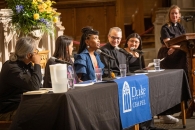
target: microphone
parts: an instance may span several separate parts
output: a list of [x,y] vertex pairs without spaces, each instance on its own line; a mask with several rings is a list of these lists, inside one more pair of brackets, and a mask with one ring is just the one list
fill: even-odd
[[133,51],[140,53],[143,53],[142,50],[135,49],[134,47],[131,47],[130,50]]
[[115,58],[103,52],[99,49],[98,50],[97,48],[96,53],[101,54],[113,60],[115,60]]
[[54,57],[51,57],[51,60],[52,58],[55,62],[65,64],[72,65],[72,63],[62,60],[58,59]]
[[190,15],[188,16],[182,16],[180,17],[186,21],[186,22],[191,21],[192,21],[193,17],[194,16]]
[[121,52],[127,56],[131,56],[132,58],[132,55],[121,48],[120,48],[116,46],[115,49],[116,50],[117,50]]

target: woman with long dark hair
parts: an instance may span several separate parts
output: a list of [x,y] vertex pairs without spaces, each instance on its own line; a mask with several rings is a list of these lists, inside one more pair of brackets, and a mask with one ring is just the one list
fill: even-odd
[[[73,47],[73,39],[71,37],[64,35],[58,37],[55,43],[55,50],[53,56],[55,58],[60,60],[65,61],[72,63],[73,63],[70,57],[72,55]],[[49,58],[51,59],[48,59],[45,69],[45,73],[43,87],[46,88],[51,88],[52,86],[51,80],[50,71],[49,65],[56,64],[57,64],[53,58]],[[75,83],[78,82],[77,76],[75,74]]]
[[85,27],[81,30],[83,34],[80,41],[80,45],[79,48],[78,53],[79,54],[75,55],[74,67],[75,65],[75,70],[77,74],[79,80],[83,81],[90,80],[94,80],[95,78],[95,73],[94,69],[97,68],[104,68],[104,64],[101,61],[99,56],[95,51],[100,47],[99,32],[95,30],[90,27]]

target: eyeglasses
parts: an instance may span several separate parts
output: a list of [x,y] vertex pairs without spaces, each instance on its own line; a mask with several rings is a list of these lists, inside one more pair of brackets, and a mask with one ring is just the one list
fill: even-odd
[[35,49],[33,53],[38,54],[39,52],[39,50],[37,48],[36,51]]
[[115,40],[115,39],[119,40],[123,39],[120,37],[116,37],[108,35],[112,38],[111,39]]
[[139,44],[140,42],[139,41],[131,40],[128,41],[132,43]]

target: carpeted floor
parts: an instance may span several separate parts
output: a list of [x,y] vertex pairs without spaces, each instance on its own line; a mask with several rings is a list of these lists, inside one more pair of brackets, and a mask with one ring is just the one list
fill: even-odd
[[180,123],[174,124],[164,124],[160,122],[155,122],[155,127],[167,129],[170,129],[175,128],[181,126],[181,124]]
[[[161,120],[156,117],[154,117],[154,121],[155,127],[167,129],[169,130],[195,130],[195,114],[194,112],[194,116],[188,119],[186,119],[186,127],[185,129],[183,128],[182,119],[180,119],[180,121],[178,123],[174,124],[165,124],[160,121]],[[176,113],[178,114],[174,114],[174,117],[178,118],[178,117],[180,113]]]

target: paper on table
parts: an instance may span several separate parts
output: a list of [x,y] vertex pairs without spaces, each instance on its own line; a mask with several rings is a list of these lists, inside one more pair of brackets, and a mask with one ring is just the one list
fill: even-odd
[[91,83],[84,83],[74,84],[74,87],[82,87],[89,86],[94,84],[94,82],[89,82]]
[[147,67],[151,67],[154,66],[154,63],[149,63]]
[[52,88],[41,88],[38,90],[45,90],[52,91]]
[[[147,67],[148,68],[154,66],[154,65],[153,61],[152,63],[149,63]],[[160,58],[160,62],[164,60],[166,58],[162,58],[161,60]]]
[[147,73],[139,73],[135,73],[135,75],[143,75],[144,74],[144,75],[149,73],[150,72],[157,72],[164,71],[166,69],[162,69],[158,70],[146,70]]
[[166,69],[162,69],[158,70],[146,70],[149,72],[155,72],[164,71]]
[[29,95],[42,94],[50,92],[47,90],[38,90],[34,91],[28,91],[22,94],[25,95]]
[[135,75],[145,75],[149,73],[147,73],[135,73]]

